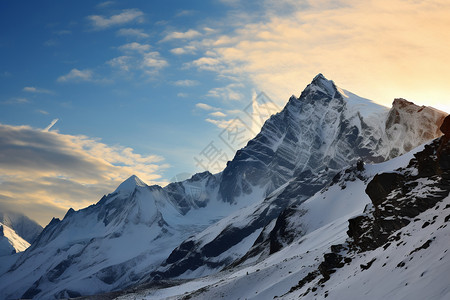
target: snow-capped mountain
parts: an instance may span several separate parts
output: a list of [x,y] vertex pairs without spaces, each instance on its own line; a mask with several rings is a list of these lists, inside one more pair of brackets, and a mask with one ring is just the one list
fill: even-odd
[[446,119],[447,131],[445,136],[414,149],[407,154],[379,164],[360,164],[346,169],[329,185],[297,207],[291,207],[291,213],[279,215],[277,223],[284,225],[283,233],[291,233],[294,237],[277,251],[261,260],[248,260],[244,263],[225,269],[217,274],[180,283],[174,286],[147,288],[123,295],[118,299],[265,299],[448,299],[450,295],[447,272],[450,267],[449,247],[450,223],[450,116]]
[[[189,212],[190,205],[182,201],[188,201],[177,194],[177,189],[182,190],[184,185],[201,186],[215,179],[209,172],[197,175],[183,183],[172,184],[164,189],[158,186],[148,186],[135,176],[131,176],[112,193],[104,197],[96,204],[79,211],[69,210],[63,220],[53,219],[27,251],[21,255],[0,279],[0,298],[31,298],[42,299],[71,297],[109,291],[129,285],[139,279],[144,273],[157,267],[183,239],[187,238],[192,230],[199,231],[221,216],[226,210],[221,208],[219,203],[197,213]],[[204,201],[208,201],[207,192],[202,196]]]
[[32,243],[42,231],[44,229],[38,223],[32,220],[26,216],[20,213],[2,209],[0,212],[0,222],[12,229],[23,239],[27,241],[28,243]]
[[269,239],[272,230],[280,230],[284,225],[275,223],[279,213],[290,214],[289,210],[282,212],[285,208],[300,204],[329,183],[340,170],[360,160],[364,162],[380,162],[403,153],[441,134],[439,128],[447,114],[432,108],[418,106],[404,100],[396,99],[391,110],[339,88],[319,73],[302,93],[299,98],[292,96],[283,110],[266,121],[259,134],[244,148],[238,151],[235,157],[223,171],[218,194],[226,201],[232,203],[256,191],[263,196],[244,210],[239,210],[200,233],[183,242],[178,248],[174,250],[162,266],[151,274],[149,280],[178,277],[187,278],[214,273],[233,262],[238,263],[240,259],[272,253],[278,249],[284,241]]
[[28,248],[30,244],[19,236],[15,231],[6,225],[0,222],[0,256],[3,256],[21,252]]
[[[368,163],[380,162],[402,153],[440,135],[438,129],[445,114],[431,108],[419,108],[411,103],[396,105],[390,110],[339,88],[319,73],[298,98],[292,96],[284,109],[266,121],[259,134],[239,151],[223,172],[214,175],[208,172],[197,174],[185,181],[170,184],[166,187],[148,186],[133,175],[118,187],[116,191],[104,197],[96,204],[79,211],[69,210],[63,220],[54,219],[24,253],[13,257],[7,272],[0,276],[0,298],[30,298],[41,299],[73,297],[117,290],[139,283],[148,283],[157,279],[192,278],[213,273],[230,264],[240,267],[248,263],[267,258],[269,254],[284,251],[284,247],[293,241],[298,234],[290,232],[288,238],[275,236],[282,227],[280,213],[285,216],[301,213],[306,204],[316,193],[329,184],[340,171],[360,160]],[[330,222],[350,215],[346,209],[321,222]],[[361,211],[367,202],[356,202],[354,212]],[[268,240],[271,245],[267,253],[261,248]],[[309,229],[320,228],[319,218]],[[429,134],[423,134],[424,127]]]

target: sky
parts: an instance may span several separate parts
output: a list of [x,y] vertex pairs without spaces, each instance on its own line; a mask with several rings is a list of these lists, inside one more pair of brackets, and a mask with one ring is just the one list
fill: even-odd
[[61,218],[70,207],[80,209],[94,203],[134,173],[148,184],[164,185],[200,171],[219,172],[234,153],[256,134],[266,118],[283,107],[291,95],[298,96],[315,75],[321,73],[343,88],[390,108],[393,98],[404,98],[419,105],[429,105],[450,113],[450,3],[444,0],[428,1],[393,0],[365,1],[332,0],[304,1],[250,1],[228,0],[194,1],[24,1],[0,1],[0,209],[17,209],[46,226],[53,216]]

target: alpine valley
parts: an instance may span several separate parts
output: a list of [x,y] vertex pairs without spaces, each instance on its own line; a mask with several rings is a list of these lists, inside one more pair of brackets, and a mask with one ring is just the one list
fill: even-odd
[[418,106],[403,99],[395,99],[390,109],[342,89],[319,73],[298,97],[292,96],[282,111],[270,117],[264,124],[259,134],[238,151],[223,171],[217,174],[199,173],[184,181],[171,183],[165,187],[149,186],[133,175],[95,205],[76,211],[70,209],[62,220],[53,219],[35,239],[27,240],[32,243],[25,251],[15,250],[13,246],[27,248],[27,243],[6,224],[2,228],[5,249],[0,259],[0,299],[59,299],[79,297],[98,299],[323,299],[450,299],[447,273],[450,268],[449,246],[450,220],[450,116],[431,107]]

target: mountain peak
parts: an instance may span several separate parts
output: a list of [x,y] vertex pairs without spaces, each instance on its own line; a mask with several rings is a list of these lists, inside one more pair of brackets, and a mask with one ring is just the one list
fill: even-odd
[[327,94],[331,96],[334,96],[337,90],[335,85],[333,81],[331,80],[326,79],[326,78],[322,73],[318,73],[320,74],[316,75],[309,86],[311,89],[311,87],[315,87],[320,89]]
[[147,184],[146,184],[140,179],[135,175],[132,175],[118,186],[118,188],[114,191],[117,192],[126,193],[130,193],[134,191],[136,187],[147,187]]

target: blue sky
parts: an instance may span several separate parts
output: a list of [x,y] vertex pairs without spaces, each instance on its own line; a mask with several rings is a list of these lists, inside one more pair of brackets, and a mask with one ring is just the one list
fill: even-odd
[[[206,150],[217,149],[214,163],[202,165],[217,173],[240,146],[255,134],[266,114],[257,119],[249,117],[256,104],[251,101],[262,92],[272,101],[271,112],[281,108],[292,94],[298,95],[317,73],[322,73],[343,88],[387,106],[398,96],[422,105],[430,105],[450,112],[450,72],[447,67],[450,59],[450,4],[441,0],[416,2],[379,0],[365,3],[344,0],[302,1],[287,0],[265,1],[213,0],[202,1],[1,1],[0,7],[0,206],[25,211],[44,225],[54,216],[61,217],[70,206],[79,209],[97,201],[104,194],[112,191],[122,181],[134,173],[150,184],[165,184],[181,173],[194,173],[205,169],[196,161],[205,159]],[[230,127],[244,132],[240,140],[230,141]]]

